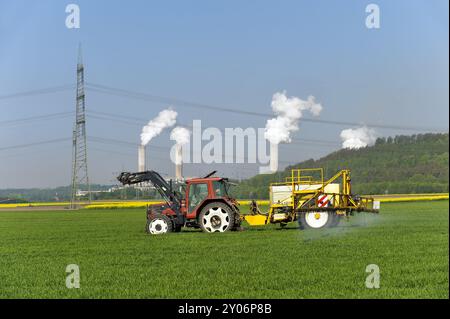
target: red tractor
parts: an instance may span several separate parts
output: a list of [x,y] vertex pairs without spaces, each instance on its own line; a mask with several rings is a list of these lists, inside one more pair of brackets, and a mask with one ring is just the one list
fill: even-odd
[[144,171],[146,172],[133,173],[123,172],[118,176],[118,180],[124,185],[129,185],[147,182],[151,182],[164,199],[165,203],[159,204],[149,205],[146,212],[147,218],[146,231],[151,234],[162,234],[170,232],[179,232],[183,226],[189,227],[200,228],[205,232],[224,232],[232,230],[236,230],[240,228],[240,215],[237,201],[228,195],[228,191],[230,184],[227,178],[215,177],[211,177],[217,172],[215,171],[202,178],[187,179],[181,191],[174,190],[172,181],[168,182],[155,171]]

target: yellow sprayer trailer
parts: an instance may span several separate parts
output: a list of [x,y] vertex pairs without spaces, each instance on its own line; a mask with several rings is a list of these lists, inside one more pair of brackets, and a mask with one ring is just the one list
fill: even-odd
[[250,207],[250,214],[240,216],[252,226],[278,223],[283,227],[289,222],[298,221],[301,228],[309,228],[316,229],[336,226],[343,217],[349,217],[355,212],[365,212],[378,213],[380,208],[380,202],[370,197],[365,197],[353,195],[351,189],[350,170],[342,170],[328,180],[324,180],[324,173],[322,168],[315,169],[293,169],[290,176],[283,182],[270,184],[269,190],[270,194],[269,211],[263,214],[258,207],[256,202],[252,201]]

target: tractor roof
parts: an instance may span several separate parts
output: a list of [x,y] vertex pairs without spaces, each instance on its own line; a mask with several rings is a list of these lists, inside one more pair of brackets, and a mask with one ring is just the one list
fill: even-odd
[[200,182],[215,181],[220,181],[225,179],[226,178],[218,177],[209,177],[207,178],[193,178],[186,180],[186,183],[196,182]]

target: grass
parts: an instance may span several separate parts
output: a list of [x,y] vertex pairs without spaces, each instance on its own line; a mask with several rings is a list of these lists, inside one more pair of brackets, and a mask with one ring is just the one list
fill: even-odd
[[[83,210],[72,212],[0,212],[0,298],[449,298],[449,248],[448,243],[449,202],[445,200],[433,202],[385,203],[379,216],[361,214],[333,229],[318,231],[299,231],[294,225],[281,231],[275,226],[251,228],[245,231],[220,234],[207,234],[194,230],[162,236],[149,236],[144,233],[145,216],[143,209]],[[81,289],[67,289],[65,285],[67,264],[79,264],[81,274]],[[377,264],[381,271],[381,289],[365,288],[366,268],[367,264]]]

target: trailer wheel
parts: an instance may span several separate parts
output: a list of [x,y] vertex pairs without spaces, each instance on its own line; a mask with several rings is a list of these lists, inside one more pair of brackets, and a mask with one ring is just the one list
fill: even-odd
[[147,219],[147,223],[146,228],[147,233],[154,235],[158,235],[168,233],[172,231],[173,229],[173,225],[171,220],[166,215],[160,214],[154,214],[151,218]]
[[232,209],[225,204],[220,202],[212,202],[214,203],[207,204],[201,211],[199,215],[199,224],[201,228],[204,232],[224,232],[228,231],[232,229],[234,225],[234,218]]
[[301,229],[319,229],[329,227],[332,225],[334,219],[332,213],[325,211],[321,211],[323,212],[304,212],[300,214],[299,223]]

